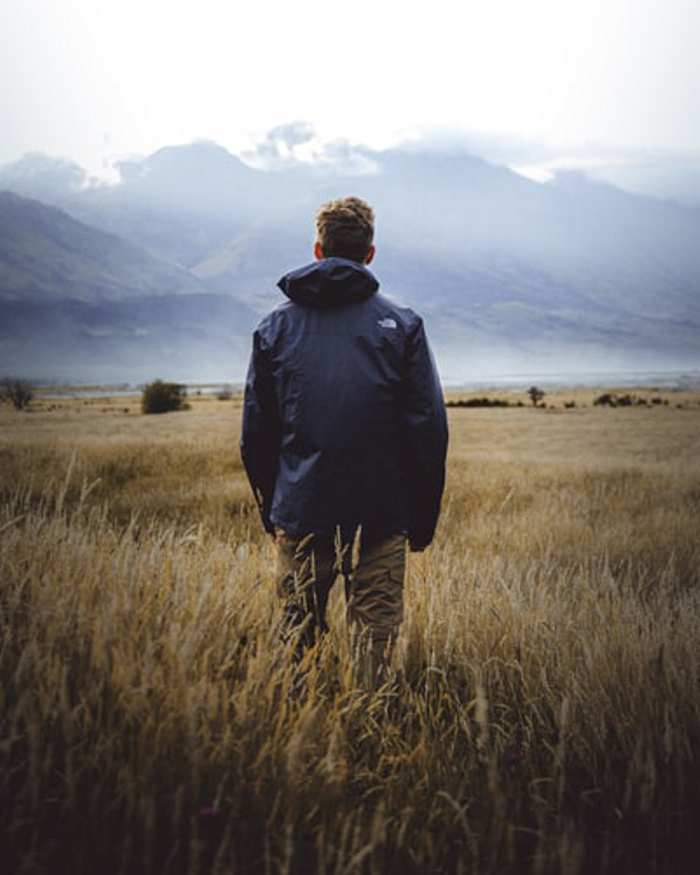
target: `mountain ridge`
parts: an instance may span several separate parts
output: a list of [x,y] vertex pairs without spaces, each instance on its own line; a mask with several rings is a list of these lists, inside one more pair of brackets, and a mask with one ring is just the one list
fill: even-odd
[[[576,173],[561,174],[544,186],[505,168],[459,152],[444,155],[407,150],[361,151],[366,171],[359,175],[340,166],[293,165],[269,171],[251,167],[216,144],[201,143],[166,148],[142,159],[123,161],[120,185],[76,187],[77,172],[59,161],[53,181],[45,159],[37,164],[42,190],[50,190],[65,212],[94,229],[106,231],[154,259],[162,275],[144,291],[136,282],[140,268],[131,271],[131,287],[150,293],[179,278],[184,292],[230,296],[245,308],[247,323],[280,301],[276,283],[281,274],[312,259],[313,215],[320,202],[352,192],[369,200],[377,214],[377,257],[372,266],[386,292],[423,313],[440,362],[451,372],[464,373],[508,360],[513,368],[543,365],[554,368],[570,359],[607,366],[696,366],[700,357],[700,210],[628,193]],[[23,191],[31,189],[31,169],[26,161],[21,172]],[[0,167],[0,187],[14,175]]]
[[135,244],[75,219],[62,209],[6,191],[0,191],[0,295],[6,299],[70,297],[82,300],[117,299],[132,295],[193,293],[206,290],[194,276],[149,254]]

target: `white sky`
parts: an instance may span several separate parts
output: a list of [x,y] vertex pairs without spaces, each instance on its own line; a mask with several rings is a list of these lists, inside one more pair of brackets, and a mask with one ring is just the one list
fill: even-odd
[[426,0],[422,2],[377,0],[272,2],[268,0],[196,0],[3,0],[0,20],[0,164],[33,149],[72,158],[94,170],[109,156],[133,152],[146,153],[168,144],[208,137],[237,152],[274,126],[297,118],[312,121],[322,135],[382,146],[418,127],[438,126],[526,137],[565,147],[589,143],[692,150],[700,148],[700,4],[695,0]]

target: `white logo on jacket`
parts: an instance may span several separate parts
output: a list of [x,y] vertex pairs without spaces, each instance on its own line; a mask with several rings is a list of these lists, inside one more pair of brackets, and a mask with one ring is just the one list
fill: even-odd
[[378,321],[378,325],[383,328],[397,329],[397,324],[395,320],[391,318],[385,318]]

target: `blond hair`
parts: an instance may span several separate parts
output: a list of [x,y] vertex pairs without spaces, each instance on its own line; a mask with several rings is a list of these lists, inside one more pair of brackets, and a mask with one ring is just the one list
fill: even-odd
[[363,263],[373,242],[374,231],[374,213],[369,204],[357,197],[350,196],[325,203],[319,209],[316,215],[317,238],[325,257],[342,257]]

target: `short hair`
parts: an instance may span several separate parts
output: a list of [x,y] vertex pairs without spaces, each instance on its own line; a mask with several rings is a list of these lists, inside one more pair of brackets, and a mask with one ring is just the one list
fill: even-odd
[[374,213],[370,205],[358,197],[350,196],[325,203],[319,209],[316,215],[317,238],[325,257],[341,257],[360,262],[364,261],[368,253],[374,237]]

